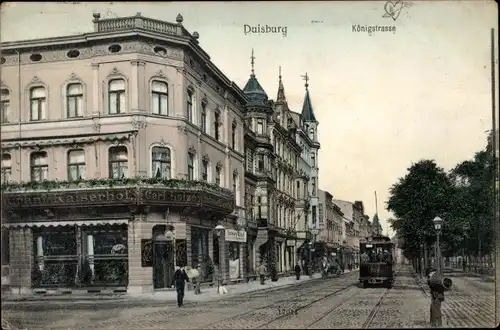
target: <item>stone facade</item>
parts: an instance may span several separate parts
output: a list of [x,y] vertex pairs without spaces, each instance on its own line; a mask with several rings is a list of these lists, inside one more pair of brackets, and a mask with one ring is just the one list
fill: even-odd
[[[202,182],[233,194],[233,206],[228,214],[207,209],[202,212],[193,207],[171,204],[167,207],[157,203],[150,209],[131,210],[123,214],[122,223],[127,227],[128,271],[128,290],[147,291],[152,289],[153,268],[141,266],[141,240],[153,238],[153,228],[158,225],[168,226],[175,239],[186,241],[187,266],[193,266],[191,232],[195,226],[208,230],[208,250],[204,247],[203,253],[213,259],[213,230],[218,223],[229,229],[238,229],[244,216],[244,127],[246,96],[235,84],[222,74],[198,45],[198,33],[191,34],[184,29],[180,14],[176,23],[161,22],[138,16],[116,19],[101,19],[97,14],[94,18],[95,32],[83,35],[2,43],[2,181],[19,186],[18,193],[25,190],[19,183],[40,181],[85,182],[91,188],[106,181],[113,182],[131,178]],[[68,221],[75,217],[98,219],[111,216],[106,211],[88,216],[86,212],[100,212],[100,205],[93,210],[74,210],[73,215],[62,215],[63,209],[57,206],[35,219],[9,213],[3,215],[4,222],[17,222],[8,225],[10,233],[10,274],[22,274],[13,278],[12,285],[22,290],[31,289],[30,276],[34,260],[33,229]],[[219,248],[223,278],[228,281],[227,244],[222,233]],[[138,27],[144,29],[130,37],[123,26],[133,29]],[[163,32],[152,37],[148,29],[158,32],[160,26]],[[62,193],[70,194],[65,187]]]

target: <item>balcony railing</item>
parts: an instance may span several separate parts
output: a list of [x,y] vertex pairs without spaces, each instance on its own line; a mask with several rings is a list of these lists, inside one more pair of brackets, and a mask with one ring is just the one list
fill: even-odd
[[144,17],[138,14],[132,17],[114,18],[99,19],[94,21],[94,28],[96,32],[107,32],[124,30],[131,29],[140,29],[172,35],[181,35],[185,32],[180,25]]

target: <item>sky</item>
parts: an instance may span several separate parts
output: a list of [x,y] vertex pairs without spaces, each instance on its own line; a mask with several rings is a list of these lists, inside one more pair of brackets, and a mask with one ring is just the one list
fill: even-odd
[[[99,11],[102,18],[132,16],[138,12],[147,17],[173,22],[179,12],[184,16],[183,26],[190,32],[198,31],[200,45],[210,56],[212,61],[242,89],[249,77],[251,49],[255,50],[255,74],[270,98],[275,99],[278,85],[278,69],[280,65],[289,106],[294,111],[301,112],[305,89],[301,76],[307,72],[312,103],[319,123],[320,157],[319,188],[331,192],[336,199],[364,201],[365,211],[371,218],[375,212],[374,191],[378,196],[378,212],[385,233],[392,234],[385,220],[392,215],[385,208],[391,186],[406,173],[411,163],[424,159],[435,159],[438,165],[448,170],[460,162],[470,158],[486,144],[487,130],[491,129],[490,29],[498,26],[496,1],[414,1],[403,7],[395,19],[383,16],[390,7],[385,1],[341,2],[188,2],[157,3],[137,2],[117,3],[107,2],[85,3],[1,3],[1,42],[76,34],[93,31],[92,14]],[[245,34],[245,25],[258,26],[286,27],[287,33]],[[371,25],[395,26],[395,32],[357,32],[357,24],[361,26]]]

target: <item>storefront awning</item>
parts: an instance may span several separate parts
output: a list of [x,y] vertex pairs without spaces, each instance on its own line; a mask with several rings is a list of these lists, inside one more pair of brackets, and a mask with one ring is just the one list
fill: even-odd
[[92,226],[105,225],[124,224],[128,224],[129,219],[115,219],[111,220],[90,220],[68,221],[58,221],[36,222],[10,223],[2,223],[2,227],[7,228],[12,228],[35,227],[48,227],[71,226]]

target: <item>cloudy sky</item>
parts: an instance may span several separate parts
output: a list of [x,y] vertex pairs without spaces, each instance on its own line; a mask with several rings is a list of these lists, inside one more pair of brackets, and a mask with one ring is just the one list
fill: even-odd
[[[374,190],[378,193],[380,215],[383,220],[391,215],[384,209],[389,189],[412,163],[424,158],[435,159],[439,165],[448,170],[460,161],[471,157],[486,144],[486,131],[491,128],[490,29],[497,26],[496,1],[414,1],[413,5],[401,9],[396,20],[384,16],[385,2],[258,2],[148,3],[144,2],[112,3],[2,3],[1,40],[7,41],[75,34],[92,31],[92,12],[100,12],[103,17],[131,16],[139,12],[148,17],[173,22],[178,13],[183,14],[185,27],[200,34],[200,44],[210,55],[214,63],[232,80],[242,88],[249,76],[251,48],[255,49],[256,75],[270,97],[275,98],[280,64],[286,92],[291,110],[300,111],[304,95],[304,82],[300,77],[308,72],[312,102],[319,122],[320,152],[320,188],[329,191],[338,199],[363,201],[370,217],[375,213]],[[286,27],[287,34],[245,34],[244,25]],[[359,25],[395,25],[396,32],[353,32],[353,25]],[[384,231],[389,227],[383,222]]]

